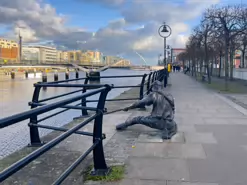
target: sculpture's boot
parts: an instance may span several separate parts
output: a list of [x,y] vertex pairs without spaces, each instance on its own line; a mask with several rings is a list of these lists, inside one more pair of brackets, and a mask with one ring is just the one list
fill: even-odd
[[125,123],[122,123],[116,126],[116,130],[123,130],[127,128],[129,126]]
[[172,138],[177,132],[177,125],[173,120],[172,125],[171,127],[170,123],[168,128],[163,129],[162,134],[162,139],[168,140]]
[[129,119],[131,120],[128,120],[124,123],[122,123],[116,126],[116,130],[123,130],[127,128],[129,126],[133,125],[134,123],[133,124],[133,119]]
[[167,129],[163,129],[162,132],[162,136],[161,134],[162,139],[167,140],[171,139],[169,137],[169,133]]

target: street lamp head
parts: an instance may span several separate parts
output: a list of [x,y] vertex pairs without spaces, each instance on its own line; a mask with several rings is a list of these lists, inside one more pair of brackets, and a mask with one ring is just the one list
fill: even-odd
[[162,31],[160,32],[168,33],[170,31],[168,30],[166,25],[164,25]]

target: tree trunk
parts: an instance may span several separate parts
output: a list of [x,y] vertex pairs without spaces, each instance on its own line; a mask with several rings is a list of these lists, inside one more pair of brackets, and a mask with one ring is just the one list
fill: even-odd
[[202,77],[203,74],[203,60],[200,60],[200,73]]
[[210,72],[211,70],[211,76],[213,76],[213,62],[212,60],[211,66],[209,67],[211,67]]
[[233,72],[234,64],[233,66],[234,60],[234,50],[231,50],[230,53],[230,80],[233,80]]
[[229,73],[228,69],[229,63],[228,64],[229,59],[228,61],[229,53],[229,41],[227,37],[225,40],[226,41],[225,48],[225,58],[224,63],[225,61],[225,90],[228,90],[228,81]]
[[191,58],[189,61],[190,68],[190,72],[193,77],[193,68]]
[[244,68],[245,66],[245,50],[243,50],[242,53],[242,66],[240,66]]
[[208,81],[209,85],[211,82],[211,78],[209,66],[208,51],[207,42],[206,41],[208,40],[205,39],[205,44],[204,48],[205,54],[205,60],[207,73]]
[[196,61],[194,59],[193,63],[194,69],[194,74],[197,81],[197,79],[196,66]]
[[218,77],[220,78],[221,77],[221,73],[222,63],[222,51],[220,51],[220,56],[219,60],[220,58],[219,65],[219,72]]
[[198,64],[199,66],[198,58],[196,61],[196,71],[197,75],[199,73]]
[[217,76],[217,56],[215,56],[215,68],[213,68],[214,74],[214,76]]

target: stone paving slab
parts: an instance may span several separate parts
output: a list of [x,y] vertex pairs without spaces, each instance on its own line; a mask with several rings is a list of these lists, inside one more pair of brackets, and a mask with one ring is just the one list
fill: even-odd
[[126,177],[129,178],[144,179],[142,178],[153,180],[151,179],[160,180],[184,180],[189,181],[189,172],[187,164],[185,160],[181,159],[164,159],[160,158],[144,157],[130,157],[128,158],[127,167],[127,173]]
[[185,137],[183,132],[178,132],[169,140],[164,140],[164,142],[171,143],[185,143]]
[[152,143],[163,143],[163,139],[161,137],[161,133],[156,131],[153,132],[145,133],[140,134],[137,140],[137,142]]
[[191,133],[195,133],[196,131],[195,126],[193,125],[179,125],[178,128],[178,132]]
[[217,142],[217,141],[212,133],[185,133],[185,139],[186,143],[199,143],[204,144],[202,143],[206,144],[204,143],[209,144],[216,144]]
[[142,180],[130,179],[126,179],[122,181],[122,183],[121,181],[119,185],[166,185],[166,181],[150,180]]
[[230,147],[230,146],[234,146],[247,145],[247,135],[244,134],[247,133],[247,126],[245,125],[223,125],[225,126],[217,125],[196,125],[196,130],[201,133],[203,132],[208,133],[213,133],[213,134],[216,139],[218,144],[220,145],[224,145]]
[[206,155],[204,150],[201,144],[191,144],[171,143],[137,143],[135,147],[131,152],[131,156],[140,157],[151,157],[170,158],[179,158],[183,159],[192,158],[205,159]]
[[186,182],[173,182],[169,181],[168,180],[167,185],[219,185],[216,183],[202,183],[198,182],[194,183]]

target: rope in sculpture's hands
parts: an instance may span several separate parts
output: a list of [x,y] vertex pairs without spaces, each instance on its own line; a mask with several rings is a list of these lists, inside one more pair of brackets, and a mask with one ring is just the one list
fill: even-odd
[[103,113],[106,115],[107,114],[111,114],[116,112],[125,111],[125,112],[129,111],[129,110],[134,108],[133,105],[132,103],[132,105],[121,109],[118,109],[108,112]]

